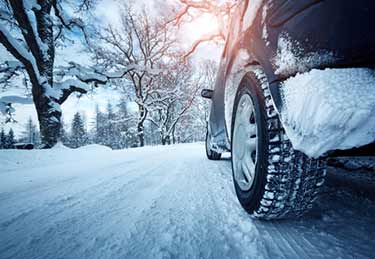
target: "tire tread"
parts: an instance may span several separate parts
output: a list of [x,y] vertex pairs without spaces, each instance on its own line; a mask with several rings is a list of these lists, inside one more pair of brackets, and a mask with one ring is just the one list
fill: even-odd
[[274,106],[273,101],[264,76],[260,73],[256,73],[257,78],[261,83],[261,90],[264,100],[265,113],[267,126],[267,156],[268,158],[266,183],[262,197],[259,203],[259,207],[252,213],[254,217],[262,219],[278,219],[283,218],[298,217],[311,208],[313,203],[318,197],[326,175],[326,163],[324,159],[317,159],[309,158],[301,152],[293,149],[292,145],[284,130]]

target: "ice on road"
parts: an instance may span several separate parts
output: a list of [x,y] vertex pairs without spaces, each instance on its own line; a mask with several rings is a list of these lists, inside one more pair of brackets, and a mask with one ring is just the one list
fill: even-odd
[[0,258],[193,258],[375,258],[375,202],[368,198],[356,195],[348,189],[327,187],[314,209],[301,219],[270,222],[255,220],[249,217],[240,206],[234,192],[229,159],[214,162],[206,159],[203,144],[187,144],[163,147],[149,147],[118,151],[95,145],[73,150],[61,147],[50,150],[24,151],[0,151]]

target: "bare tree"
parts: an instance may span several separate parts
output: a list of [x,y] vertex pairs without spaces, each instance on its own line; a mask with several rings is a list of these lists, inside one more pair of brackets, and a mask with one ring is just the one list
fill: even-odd
[[171,19],[165,24],[168,26],[172,25],[173,26],[180,27],[182,24],[192,22],[203,14],[209,14],[216,18],[218,22],[218,30],[214,32],[204,35],[199,38],[195,40],[191,47],[184,55],[184,60],[190,56],[194,53],[200,44],[207,42],[220,41],[225,42],[226,39],[229,22],[230,17],[237,4],[238,0],[228,0],[224,1],[214,0],[179,0],[180,5],[177,12],[172,19]]
[[[206,99],[200,98],[195,98],[190,108],[181,119],[174,130],[175,134],[178,138],[180,142],[193,142],[200,141],[204,140],[206,132],[206,124],[208,120],[210,104]],[[196,65],[198,71],[196,77],[199,78],[199,82],[195,84],[198,88],[198,92],[204,88],[208,88],[213,89],[216,80],[218,65],[215,61],[210,60],[206,60],[201,63]]]
[[161,143],[164,145],[175,141],[175,132],[176,126],[187,113],[192,106],[202,83],[201,79],[193,69],[191,65],[187,64],[183,65],[177,60],[176,64],[171,68],[169,73],[159,77],[155,82],[162,88],[156,97],[153,97],[153,107],[150,107],[150,115],[148,119],[159,131]]
[[139,12],[133,11],[132,6],[126,5],[121,12],[121,24],[119,28],[109,27],[104,29],[100,34],[100,38],[103,43],[94,48],[96,56],[97,62],[108,71],[115,70],[123,71],[130,67],[131,69],[119,76],[126,79],[126,83],[122,84],[122,90],[127,93],[130,91],[129,86],[131,87],[134,94],[134,100],[138,106],[137,130],[139,141],[139,146],[144,146],[144,123],[149,113],[149,109],[155,102],[155,97],[160,94],[160,90],[154,82],[156,78],[167,72],[165,64],[171,58],[172,52],[171,50],[175,43],[171,34],[164,26],[165,22],[151,19],[147,14],[146,9]]
[[[55,46],[59,38],[64,37],[64,31],[77,28],[82,31],[84,36],[87,38],[85,27],[81,18],[77,17],[72,17],[64,11],[63,4],[70,0],[0,0],[0,42],[8,51],[13,56],[16,61],[8,61],[0,67],[0,72],[4,72],[4,76],[0,80],[0,84],[5,85],[8,80],[19,73],[25,73],[31,84],[32,99],[35,105],[39,122],[42,141],[45,147],[51,147],[58,141],[61,124],[61,118],[62,114],[60,106],[73,92],[86,93],[90,88],[89,82],[104,83],[107,78],[90,73],[83,75],[68,74],[69,79],[65,80],[63,75],[66,70],[62,68],[59,73],[59,82],[55,81],[55,71],[54,67],[55,57]],[[82,0],[74,3],[78,12],[86,10],[93,6],[93,0]],[[0,107],[2,103],[0,99]]]

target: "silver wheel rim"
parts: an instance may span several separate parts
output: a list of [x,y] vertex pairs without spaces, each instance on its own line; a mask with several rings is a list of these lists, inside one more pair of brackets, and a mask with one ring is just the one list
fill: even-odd
[[249,94],[244,94],[240,99],[237,109],[233,135],[233,143],[232,158],[233,162],[234,178],[241,190],[246,191],[250,190],[254,182],[255,172],[257,161],[258,140],[257,133],[257,128],[255,116],[255,111],[252,99]]

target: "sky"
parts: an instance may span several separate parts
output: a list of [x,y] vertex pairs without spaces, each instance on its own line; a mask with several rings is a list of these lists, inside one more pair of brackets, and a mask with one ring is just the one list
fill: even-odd
[[[85,114],[87,121],[87,128],[91,127],[96,105],[103,111],[109,102],[115,105],[121,98],[121,94],[107,87],[99,87],[92,93],[79,97],[71,96],[62,106],[64,122],[70,124],[76,111]],[[181,28],[181,36],[183,40],[183,47],[187,49],[201,36],[206,34],[216,29],[216,22],[209,16],[203,16],[194,23],[188,25]],[[94,15],[97,21],[106,24],[110,24],[114,25],[119,24],[120,19],[119,6],[122,0],[107,0],[103,1],[99,1],[94,11]],[[32,118],[34,122],[37,122],[37,117],[35,109],[33,105],[13,105],[16,110],[15,115],[16,123],[1,125],[7,132],[10,128],[14,129],[17,137],[21,137],[23,130],[28,118]],[[70,61],[74,61],[80,64],[88,64],[89,57],[83,53],[84,47],[79,43],[61,51],[57,51],[55,64],[65,64]],[[197,50],[192,58],[194,62],[204,59],[212,59],[218,61],[222,46],[218,46],[214,44],[203,44]],[[150,11],[150,15],[158,15],[158,11],[163,9],[167,1],[155,0],[139,0],[134,2],[136,7],[142,7],[142,5],[148,7]],[[0,91],[0,96],[13,95],[22,95],[25,93],[24,89],[10,89],[6,91]],[[0,63],[12,58],[0,44]],[[0,113],[0,123],[2,118]]]

